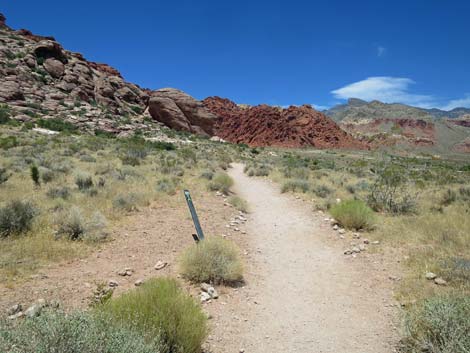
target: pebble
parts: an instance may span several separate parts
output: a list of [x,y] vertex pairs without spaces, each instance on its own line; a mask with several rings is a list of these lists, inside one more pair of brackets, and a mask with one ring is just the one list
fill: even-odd
[[338,230],[339,228],[340,227],[336,224],[334,224],[333,229],[334,230]]
[[344,229],[339,229],[338,232],[340,234],[345,234],[346,232],[346,230]]
[[22,311],[22,306],[21,304],[17,304],[15,305],[14,305],[7,310],[7,315],[10,316],[14,315]]
[[140,280],[135,281],[134,285],[137,286],[141,286],[144,282],[144,280],[142,279],[138,279]]
[[108,283],[109,287],[112,287],[113,288],[118,286],[120,284],[116,281],[111,279]]
[[166,267],[168,263],[163,261],[158,261],[155,266],[154,265],[155,270],[160,270]]
[[428,280],[433,280],[437,278],[437,275],[436,274],[431,272],[427,272],[425,275],[425,278]]
[[447,281],[446,281],[442,278],[440,277],[438,277],[434,279],[434,283],[437,285],[445,286],[447,285]]
[[211,299],[216,299],[219,297],[218,293],[214,287],[209,284],[205,283],[202,283],[201,286],[201,290],[209,295]]

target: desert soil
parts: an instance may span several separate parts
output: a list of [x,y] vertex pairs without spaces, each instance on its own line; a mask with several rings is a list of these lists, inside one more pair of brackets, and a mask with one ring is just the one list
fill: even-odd
[[366,255],[362,253],[356,258],[343,255],[345,244],[335,240],[338,236],[324,220],[325,216],[312,211],[307,202],[280,193],[279,187],[265,179],[251,178],[243,174],[243,165],[235,164],[230,173],[235,181],[234,191],[248,202],[250,209],[249,220],[246,225],[247,257],[246,285],[236,290],[236,299],[214,320],[218,322],[211,337],[213,352],[235,352],[264,353],[268,352],[337,353],[392,353],[396,335],[393,325],[395,317],[392,295],[392,286],[379,255]]
[[[239,224],[238,231],[228,225],[239,212],[227,206],[223,197],[201,192],[192,194],[206,235],[223,235],[237,243],[240,248],[245,266],[245,283],[237,288],[219,287],[220,298],[203,304],[203,308],[210,316],[211,333],[204,347],[206,352],[221,353],[293,352],[312,353],[391,353],[397,334],[393,324],[396,319],[396,304],[393,298],[394,281],[389,279],[393,266],[382,254],[368,251],[355,257],[342,255],[348,241],[340,238],[320,212],[314,212],[310,203],[289,195],[280,193],[279,186],[264,178],[249,178],[244,174],[242,165],[236,164],[228,171],[235,180],[234,191],[248,202],[250,209],[247,222]],[[115,295],[132,288],[136,280],[160,276],[178,276],[178,257],[182,250],[191,244],[194,229],[182,194],[180,201],[168,203],[160,202],[122,220],[123,225],[113,230],[112,241],[105,244],[87,257],[44,267],[35,275],[11,288],[0,282],[0,309],[3,314],[9,306],[19,303],[26,307],[39,298],[61,302],[62,307],[67,310],[88,308],[95,283],[113,280],[119,282]],[[182,282],[189,293],[198,300],[199,287]],[[134,270],[132,276],[120,277],[118,272],[128,267]],[[169,262],[163,270],[155,270],[154,265],[159,261]]]

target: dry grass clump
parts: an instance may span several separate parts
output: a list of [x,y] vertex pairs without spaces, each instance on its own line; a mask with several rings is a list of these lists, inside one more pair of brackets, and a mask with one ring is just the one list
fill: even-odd
[[248,213],[248,205],[247,201],[238,196],[230,196],[228,199],[228,203],[230,204],[238,210],[246,213],[247,211]]
[[435,296],[425,300],[411,310],[407,312],[405,319],[405,336],[400,342],[399,348],[402,353],[420,353],[424,352],[443,353],[466,353],[470,351],[470,296],[458,294],[451,294],[443,296]]
[[222,172],[217,172],[213,177],[209,184],[209,189],[212,191],[219,191],[225,194],[227,194],[230,192],[230,188],[233,186],[234,182],[232,178],[227,174]]
[[218,237],[211,237],[193,245],[185,251],[181,259],[181,270],[184,277],[191,281],[199,283],[204,282],[210,282],[216,284],[222,283],[231,284],[242,280],[243,276],[243,270],[237,249],[233,243]]
[[25,233],[31,229],[33,221],[37,214],[37,209],[30,201],[13,200],[0,209],[0,238],[7,237],[12,235]]
[[105,318],[88,313],[78,313],[68,314],[58,311],[44,310],[40,316],[30,319],[17,322],[0,322],[0,351],[14,353],[47,352],[114,353],[162,353],[166,352],[158,336],[145,338],[139,331],[116,325]]
[[201,353],[201,346],[208,334],[207,318],[200,306],[187,294],[182,290],[174,279],[164,278],[148,280],[141,287],[125,293],[119,297],[108,300],[99,310],[112,322],[142,333],[148,339],[159,337],[162,344],[165,348],[164,352],[185,353]]
[[337,221],[344,227],[348,229],[358,230],[365,229],[369,229],[373,228],[375,220],[374,212],[361,200],[345,200],[331,207],[330,212]]
[[305,193],[310,189],[310,185],[308,181],[306,180],[301,179],[298,179],[294,180],[289,180],[283,183],[281,187],[281,191],[282,193],[291,192],[300,192]]

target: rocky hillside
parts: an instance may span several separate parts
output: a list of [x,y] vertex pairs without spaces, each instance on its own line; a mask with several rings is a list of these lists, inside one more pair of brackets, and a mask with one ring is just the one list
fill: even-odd
[[136,129],[149,130],[158,130],[158,126],[142,115],[148,104],[150,92],[124,80],[117,70],[107,65],[88,61],[81,54],[65,50],[54,38],[36,35],[27,30],[13,30],[6,25],[3,14],[0,18],[0,103],[6,103],[13,118],[17,120],[35,122],[39,120],[57,119],[71,123],[85,131],[101,130],[118,134],[125,134]]
[[236,143],[243,143],[253,146],[303,147],[310,146],[321,148],[350,148],[361,149],[368,148],[367,144],[357,141],[349,134],[344,131],[334,122],[323,114],[306,105],[299,107],[292,106],[286,109],[264,105],[252,107],[239,106],[230,100],[217,97],[208,97],[203,102],[206,108],[219,117],[214,131],[220,137],[228,141]]
[[338,123],[342,128],[361,140],[369,142],[373,147],[390,146],[419,147],[431,149],[440,153],[451,152],[467,152],[468,139],[470,135],[470,125],[465,117],[466,108],[457,108],[449,112],[445,112],[437,109],[428,110],[401,104],[388,104],[377,101],[368,102],[358,99],[349,99],[348,103],[336,106],[324,112]]
[[233,143],[245,143],[255,146],[272,146],[297,147],[312,146],[322,148],[366,148],[365,144],[356,140],[327,117],[308,106],[280,109],[263,105],[243,108],[227,100],[208,98],[203,103],[177,89],[165,88],[153,92],[126,81],[117,70],[107,65],[88,61],[81,54],[65,50],[54,38],[36,35],[27,30],[14,30],[5,25],[5,18],[0,16],[0,102],[11,118],[45,127],[50,120],[72,126],[91,133],[104,132],[125,136],[140,130],[153,137],[159,132],[161,123],[172,129],[208,136],[216,135]]

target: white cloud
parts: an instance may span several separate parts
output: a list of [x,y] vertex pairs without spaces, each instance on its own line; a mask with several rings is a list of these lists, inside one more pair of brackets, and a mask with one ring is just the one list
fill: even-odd
[[451,110],[455,108],[464,107],[470,107],[470,94],[466,94],[464,98],[459,99],[455,99],[450,101],[445,105],[441,107],[440,108],[440,109],[445,110]]
[[336,98],[340,99],[357,98],[368,101],[377,100],[387,103],[401,103],[426,108],[436,106],[434,97],[429,95],[424,95],[414,94],[409,91],[411,84],[412,86],[415,82],[408,78],[403,78],[382,76],[380,77],[370,77],[364,80],[352,83],[331,92]]
[[381,57],[386,54],[387,48],[386,48],[382,46],[378,46],[377,49],[377,56],[380,57]]
[[311,105],[315,110],[320,111],[328,109],[329,107],[324,105],[320,105],[314,104],[312,103]]

